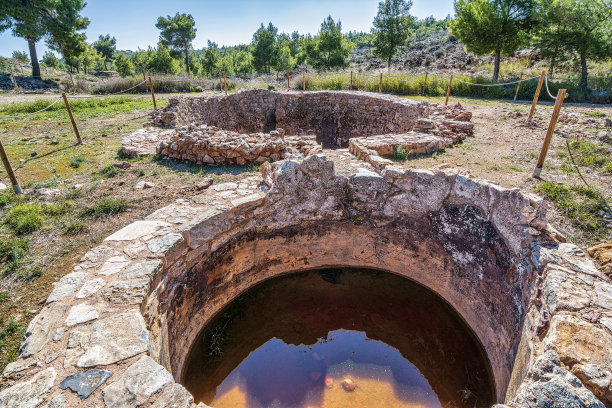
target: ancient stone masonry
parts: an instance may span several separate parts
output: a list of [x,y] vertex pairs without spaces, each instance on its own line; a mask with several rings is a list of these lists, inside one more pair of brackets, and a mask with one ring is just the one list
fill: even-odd
[[158,153],[169,158],[192,161],[199,164],[248,164],[276,161],[297,154],[303,157],[321,152],[321,147],[339,147],[348,145],[352,153],[379,168],[390,163],[378,156],[387,157],[401,145],[408,153],[428,153],[446,148],[462,140],[472,132],[471,115],[458,104],[452,107],[443,107],[425,102],[416,102],[403,98],[360,92],[273,92],[265,90],[253,90],[220,97],[172,98],[168,106],[155,112],[150,125],[176,128],[168,131],[152,128],[139,130],[123,139],[123,149],[129,155]]
[[208,190],[163,208],[107,237],[101,245],[89,251],[56,285],[44,308],[29,325],[19,359],[3,371],[0,407],[160,407],[196,408],[192,397],[180,384],[190,348],[202,329],[218,311],[250,287],[274,276],[325,266],[374,268],[405,276],[436,292],[455,308],[479,340],[491,364],[498,401],[515,408],[554,407],[603,407],[612,403],[612,283],[577,246],[557,243],[550,235],[543,200],[452,170],[407,170],[390,164],[378,172],[365,163],[350,174],[336,175],[333,162],[318,154],[300,161],[287,160],[261,166],[261,174],[235,183],[213,184]]
[[322,152],[321,146],[316,143],[315,136],[284,136],[284,130],[279,128],[269,133],[240,134],[236,132],[224,131],[212,126],[191,124],[177,129],[171,138],[162,140],[157,147],[157,153],[173,159],[190,161],[199,165],[203,164],[240,165],[260,164],[267,161],[277,161],[285,158],[292,154],[301,157],[317,154]]

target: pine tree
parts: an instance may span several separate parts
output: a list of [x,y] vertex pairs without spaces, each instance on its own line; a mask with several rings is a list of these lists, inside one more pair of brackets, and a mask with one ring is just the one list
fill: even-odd
[[380,58],[387,61],[389,71],[392,58],[398,51],[400,47],[406,45],[408,39],[413,36],[412,27],[414,24],[414,19],[409,13],[412,3],[411,1],[399,0],[384,0],[379,3],[378,8],[378,13],[374,20],[374,44],[375,48],[373,53]]
[[172,49],[176,53],[184,53],[185,59],[185,64],[188,75],[189,73],[189,51],[192,46],[192,42],[196,35],[195,20],[190,14],[181,14],[177,12],[175,16],[159,17],[155,26],[161,30],[160,36],[160,40],[163,45]]
[[104,69],[108,71],[107,65],[107,61],[111,61],[114,59],[114,55],[116,51],[116,41],[115,37],[111,37],[109,33],[106,35],[100,35],[97,41],[92,44],[94,48],[104,59]]
[[536,22],[534,15],[534,0],[457,0],[455,4],[456,19],[449,24],[452,34],[465,44],[467,51],[472,52],[477,55],[483,55],[493,53],[495,57],[494,66],[493,80],[498,81],[501,55],[511,55],[521,46],[528,42],[528,33],[534,26]]
[[269,73],[273,67],[274,52],[276,45],[276,40],[278,33],[278,29],[270,22],[266,28],[262,23],[259,29],[254,33],[252,47],[253,64],[257,72],[264,73]]
[[36,42],[45,38],[50,48],[60,52],[65,56],[71,57],[79,54],[85,50],[85,35],[77,32],[86,28],[90,21],[79,14],[86,4],[83,0],[1,0],[0,5],[0,32],[11,27],[13,35],[27,39],[32,69],[32,76],[40,78],[40,68],[36,48]]

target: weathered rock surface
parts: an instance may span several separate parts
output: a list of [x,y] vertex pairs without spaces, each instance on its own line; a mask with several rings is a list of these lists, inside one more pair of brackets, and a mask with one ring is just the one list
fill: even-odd
[[168,384],[173,383],[173,378],[163,367],[147,356],[144,356],[128,368],[118,380],[104,389],[103,394],[104,402],[108,408],[119,408],[136,407],[144,403],[153,394]]
[[143,317],[136,309],[131,310],[73,329],[70,333],[66,355],[65,366],[90,367],[101,365],[108,365],[147,351],[149,342],[147,331]]
[[[290,160],[261,166],[261,175],[216,185],[189,199],[182,198],[108,237],[103,244],[84,255],[69,277],[56,286],[56,296],[29,324],[20,360],[8,367],[2,380],[0,406],[93,407],[196,407],[188,392],[172,380],[179,377],[190,347],[207,321],[239,294],[265,279],[295,271],[337,265],[378,268],[402,275],[436,291],[458,311],[481,342],[491,364],[498,399],[515,408],[592,407],[612,406],[612,282],[578,246],[556,242],[549,231],[542,199],[476,179],[452,169],[410,170],[390,165],[375,171],[365,164],[337,175],[333,163],[316,154],[299,162]],[[95,370],[105,370],[112,375],[102,386]],[[71,378],[63,391],[54,378]],[[82,401],[70,389],[80,390],[89,396]]]
[[0,392],[0,408],[36,408],[42,401],[41,396],[50,390],[53,385],[56,375],[55,369],[51,367],[35,375],[29,380],[17,384]]
[[78,394],[79,398],[86,399],[111,376],[112,372],[105,370],[90,370],[83,372],[76,372],[65,378],[60,384],[60,389],[69,389]]

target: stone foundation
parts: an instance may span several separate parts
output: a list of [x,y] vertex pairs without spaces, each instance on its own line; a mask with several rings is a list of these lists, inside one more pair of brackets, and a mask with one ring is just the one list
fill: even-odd
[[70,272],[59,280],[45,306],[28,327],[19,359],[3,371],[0,407],[171,407],[194,408],[192,397],[180,384],[191,346],[201,330],[224,306],[257,283],[275,276],[322,267],[362,267],[382,270],[409,278],[437,293],[459,313],[481,344],[490,363],[498,400],[516,408],[553,407],[603,407],[612,403],[612,283],[577,246],[555,242],[548,231],[545,205],[539,198],[445,169],[436,171],[408,170],[391,165],[376,173],[362,168],[347,176],[335,175],[333,163],[316,154],[300,162],[290,160],[262,166],[260,175],[234,183],[212,185],[208,191],[163,208],[107,237],[102,245],[89,251]]
[[284,159],[292,154],[304,157],[322,152],[321,146],[317,144],[314,136],[293,136],[285,137],[284,129],[277,129],[269,133],[240,134],[236,132],[226,131],[211,126],[194,124],[178,128],[170,137],[163,140],[157,145],[157,153],[172,159],[190,161],[199,165],[203,164],[230,165],[243,165],[260,164],[267,161],[276,161]]

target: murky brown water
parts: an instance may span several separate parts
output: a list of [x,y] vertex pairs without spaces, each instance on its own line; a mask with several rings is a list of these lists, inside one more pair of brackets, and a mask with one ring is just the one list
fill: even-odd
[[[273,408],[418,407],[485,407],[494,403],[493,388],[488,363],[478,343],[455,312],[437,296],[422,287],[403,278],[379,271],[355,269],[336,269],[296,274],[270,280],[244,294],[218,316],[204,331],[192,350],[183,383],[196,399],[215,408]],[[349,379],[356,387],[349,392],[341,383]]]

